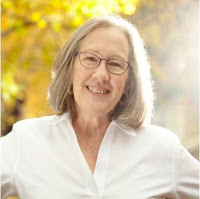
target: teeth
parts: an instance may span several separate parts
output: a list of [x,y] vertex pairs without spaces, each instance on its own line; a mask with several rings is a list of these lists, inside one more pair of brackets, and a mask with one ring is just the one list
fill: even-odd
[[103,94],[107,93],[107,91],[99,90],[96,88],[88,87],[89,90],[95,93],[102,94]]

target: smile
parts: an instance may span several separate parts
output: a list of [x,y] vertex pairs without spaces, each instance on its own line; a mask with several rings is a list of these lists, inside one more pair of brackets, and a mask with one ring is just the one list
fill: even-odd
[[92,93],[102,94],[106,94],[110,92],[109,90],[98,89],[93,87],[87,86],[88,90],[94,92]]

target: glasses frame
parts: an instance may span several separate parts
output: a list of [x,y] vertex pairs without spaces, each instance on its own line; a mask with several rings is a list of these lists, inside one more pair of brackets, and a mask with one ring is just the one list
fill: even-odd
[[[78,55],[80,64],[85,67],[88,68],[92,68],[90,69],[96,68],[100,65],[102,60],[105,60],[106,62],[106,67],[108,71],[116,75],[121,75],[125,73],[130,66],[131,64],[128,62],[123,60],[113,59],[108,60],[106,59],[101,58],[98,56],[92,53],[84,52],[77,52],[76,55]],[[82,64],[81,62],[80,55],[83,53],[87,53],[95,56],[98,57],[100,61],[99,62],[97,66],[95,67],[88,67]],[[115,60],[122,61],[126,63],[127,63],[127,68],[121,73],[115,73],[109,70],[107,62],[112,60]]]

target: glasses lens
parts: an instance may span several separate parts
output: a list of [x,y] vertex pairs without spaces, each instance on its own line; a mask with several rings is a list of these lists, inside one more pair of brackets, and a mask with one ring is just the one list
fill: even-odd
[[121,74],[125,72],[128,66],[128,63],[124,61],[118,60],[109,60],[107,64],[108,64],[107,67],[108,65],[108,70],[113,73],[117,74]]
[[80,61],[82,65],[89,68],[93,68],[97,67],[100,61],[100,59],[96,56],[92,54],[88,53],[80,53]]

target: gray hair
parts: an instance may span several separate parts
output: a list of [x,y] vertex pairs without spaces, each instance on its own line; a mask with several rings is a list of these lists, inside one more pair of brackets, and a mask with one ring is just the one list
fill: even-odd
[[76,117],[75,101],[73,96],[69,95],[72,85],[72,77],[74,61],[76,53],[79,51],[82,41],[90,32],[99,27],[115,27],[124,33],[127,38],[129,45],[129,63],[130,63],[128,80],[126,86],[127,96],[125,105],[122,106],[118,103],[112,113],[111,118],[119,122],[134,128],[138,128],[145,124],[150,123],[152,113],[154,97],[149,63],[147,54],[142,40],[135,26],[119,16],[115,15],[105,16],[92,18],[84,23],[69,39],[60,51],[54,61],[52,69],[52,81],[50,85],[48,93],[51,107],[60,114],[62,114],[68,111],[70,112],[72,118]]

